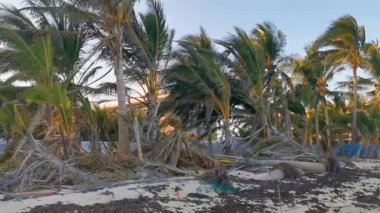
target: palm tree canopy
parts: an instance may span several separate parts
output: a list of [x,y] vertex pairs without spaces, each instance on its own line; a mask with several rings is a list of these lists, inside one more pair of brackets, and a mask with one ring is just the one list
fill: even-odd
[[191,100],[203,100],[206,105],[211,102],[211,103],[224,119],[228,119],[229,115],[230,92],[230,88],[225,71],[219,62],[219,58],[212,46],[212,41],[202,29],[199,36],[190,36],[185,38],[180,44],[182,48],[178,54],[178,63],[173,66],[168,72],[167,79],[170,86],[171,95],[178,98],[182,97]]
[[332,64],[345,64],[353,68],[353,67],[365,69],[368,67],[368,63],[364,59],[364,48],[366,44],[366,39],[365,30],[364,26],[359,26],[354,16],[346,15],[334,21],[328,28],[313,44],[311,49],[319,49],[324,48],[323,51],[324,59],[327,63]]

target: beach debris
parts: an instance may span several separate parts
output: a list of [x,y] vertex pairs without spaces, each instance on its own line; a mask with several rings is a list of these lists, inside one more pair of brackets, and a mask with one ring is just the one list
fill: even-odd
[[11,194],[1,194],[0,196],[0,200],[2,201],[17,200],[21,200],[21,198],[19,196]]
[[332,177],[336,177],[340,174],[341,170],[341,167],[339,158],[335,157],[334,155],[330,155],[330,156],[326,158],[327,157],[320,157],[320,162],[324,164],[326,168],[327,173]]
[[181,194],[181,190],[183,190],[178,186],[177,185],[174,189],[175,195],[177,199],[180,198]]
[[298,169],[306,171],[315,172],[326,172],[326,167],[324,163],[306,162],[301,161],[285,160],[263,160],[251,159],[247,159],[249,160],[245,161],[246,165],[251,166],[272,166],[276,165],[280,163],[286,163]]
[[235,187],[231,184],[222,184],[214,181],[213,183],[212,181],[212,185],[215,191],[215,192],[220,193],[232,194],[236,194],[240,192],[242,190],[238,187]]
[[219,184],[230,184],[230,181],[228,177],[228,171],[224,168],[218,163],[215,164],[214,177],[214,181]]
[[113,192],[109,190],[106,190],[106,191],[99,193],[99,195],[112,196],[114,199],[115,196]]
[[288,163],[282,162],[281,162],[277,164],[273,167],[273,170],[279,170],[283,172],[283,178],[288,179],[294,180],[299,178],[301,177],[301,173],[293,166]]
[[240,192],[240,188],[237,188],[233,186],[228,176],[228,171],[218,163],[216,163],[215,166],[214,176],[214,180],[212,181],[212,185],[216,193],[231,193],[235,194]]

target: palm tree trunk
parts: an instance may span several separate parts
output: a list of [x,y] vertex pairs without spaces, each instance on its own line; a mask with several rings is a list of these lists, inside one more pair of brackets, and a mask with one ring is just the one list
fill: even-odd
[[224,127],[225,140],[224,143],[225,143],[224,145],[224,149],[225,153],[227,153],[231,151],[232,143],[231,144],[232,140],[231,142],[232,138],[232,135],[230,129],[230,124],[228,119],[224,119],[223,123]]
[[318,104],[316,104],[315,109],[315,140],[317,147],[319,156],[320,155],[322,154],[322,147],[319,139],[320,131],[319,126],[318,109]]
[[357,65],[353,66],[353,100],[354,98],[353,108],[352,127],[352,138],[351,142],[354,143],[358,143],[359,141],[358,131],[357,126],[357,105],[358,101],[357,86],[357,80],[358,82],[357,75]]
[[304,131],[303,146],[306,151],[306,149],[309,150],[310,148],[310,139],[309,134],[310,136],[309,131],[309,122],[310,121],[306,120],[306,125]]
[[286,131],[288,133],[286,133],[289,138],[292,139],[293,137],[292,131],[292,127],[291,127],[292,125],[291,118],[288,110],[286,110],[285,113],[285,119],[284,117],[285,121]]
[[284,110],[284,114],[285,130],[287,135],[291,140],[292,138],[291,119],[290,114],[288,108],[288,103],[286,99],[285,98],[281,98],[283,99]]
[[142,147],[140,137],[140,130],[138,122],[136,116],[134,119],[134,130],[136,143],[136,147],[139,160],[142,161],[143,161]]
[[331,142],[331,134],[330,130],[331,126],[330,125],[330,121],[327,105],[327,101],[325,101],[325,108],[324,110],[326,123],[327,129],[326,127],[327,139],[327,148],[328,152],[332,152],[333,150],[333,148]]
[[116,80],[118,105],[117,113],[118,123],[118,139],[117,148],[120,153],[130,155],[129,132],[128,125],[126,121],[127,110],[126,103],[126,96],[124,76],[123,70],[122,57],[122,49],[123,31],[115,25],[114,31],[115,39],[115,52],[113,56],[113,63]]
[[80,124],[79,119],[80,121],[80,114],[79,109],[76,105],[73,109],[74,119],[73,127],[72,138],[73,141],[72,141],[75,145],[73,146],[79,148],[79,150],[76,150],[76,152],[80,153],[81,150],[80,149],[81,145],[82,141],[81,137]]
[[91,153],[95,155],[101,153],[100,140],[100,132],[97,126],[96,125],[93,129],[92,127],[91,142],[90,140],[91,146]]
[[267,107],[266,108],[265,98],[263,97],[261,97],[262,101],[261,106],[262,104],[262,119],[263,125],[264,131],[263,129],[264,135],[264,137],[271,141],[272,137],[271,130],[269,123]]
[[147,130],[145,138],[149,143],[153,143],[153,142],[158,140],[158,130],[159,130],[158,126],[158,122],[157,118],[158,112],[160,105],[160,101],[159,103],[155,95],[154,96],[152,95],[153,96],[148,99],[152,101],[149,101],[151,108],[148,113],[147,116],[148,116],[147,123]]

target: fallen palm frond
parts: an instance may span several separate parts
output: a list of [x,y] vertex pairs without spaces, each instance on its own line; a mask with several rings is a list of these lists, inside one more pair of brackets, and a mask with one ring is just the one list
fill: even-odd
[[304,152],[301,146],[297,143],[291,140],[280,138],[276,138],[276,140],[272,139],[272,141],[263,141],[263,140],[256,143],[252,149],[255,150],[254,157],[257,157],[263,154],[264,155],[269,152],[269,153],[277,155],[276,154],[276,152],[278,152],[277,154],[281,154],[279,153],[288,149],[289,153],[285,153],[288,157],[293,155],[295,153],[300,154],[304,153]]
[[56,185],[60,186],[62,182],[77,183],[84,181],[89,181],[97,179],[98,177],[82,171],[74,167],[75,161],[71,158],[67,158],[66,160],[62,160],[43,149],[35,140],[32,133],[41,122],[43,119],[46,105],[43,105],[38,108],[37,112],[31,120],[31,121],[27,126],[24,122],[23,125],[26,131],[24,136],[21,138],[17,148],[14,152],[11,160],[16,159],[20,159],[21,163],[18,169],[8,173],[8,175],[0,180],[0,191],[19,190],[32,186],[36,183],[44,185]]
[[147,158],[152,161],[161,163],[165,164],[167,163],[172,166],[176,168],[179,159],[182,140],[181,130],[176,130],[175,132],[163,140],[158,143],[150,153],[148,153]]
[[160,170],[165,170],[162,172],[164,172],[169,175],[181,175],[194,176],[201,175],[200,173],[193,170],[186,169],[182,169],[168,165],[160,163],[146,162],[144,166],[143,166],[140,168],[153,167],[157,168]]
[[98,176],[88,174],[74,167],[75,161],[72,159],[62,160],[48,153],[38,146],[33,147],[35,148],[27,147],[27,151],[21,150],[20,151],[18,156],[23,158],[23,159],[19,168],[11,172],[9,172],[7,176],[0,180],[0,191],[7,191],[22,190],[29,187],[40,185],[60,186],[62,184],[77,184],[86,181],[86,182],[93,181],[99,178]]
[[188,166],[192,165],[195,166],[205,169],[212,169],[218,161],[215,159],[201,152],[195,150],[189,149],[181,149],[179,162],[181,165]]
[[83,171],[87,171],[93,173],[97,173],[101,174],[106,173],[105,175],[109,175],[113,179],[118,179],[127,178],[131,176],[130,171],[132,169],[139,165],[140,162],[133,157],[129,158],[125,157],[121,158],[119,156],[99,155],[86,155],[78,158],[78,163],[77,167]]

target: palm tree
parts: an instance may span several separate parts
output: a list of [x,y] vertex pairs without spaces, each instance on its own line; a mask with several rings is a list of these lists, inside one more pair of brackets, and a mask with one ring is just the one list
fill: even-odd
[[223,128],[225,135],[225,148],[227,152],[231,146],[231,136],[229,119],[230,115],[230,105],[231,91],[226,71],[227,71],[226,67],[222,65],[222,57],[216,51],[212,42],[203,29],[202,28],[199,36],[188,36],[179,42],[181,48],[177,54],[177,61],[174,65],[170,67],[166,76],[166,80],[169,86],[168,87],[170,94],[169,100],[174,100],[181,105],[181,103],[188,104],[199,103],[207,108],[210,107],[218,113],[223,123]]
[[[264,137],[271,138],[272,132],[272,128],[270,112],[272,98],[271,93],[275,92],[271,84],[274,81],[291,83],[290,78],[279,68],[284,58],[282,52],[285,45],[285,37],[281,31],[275,28],[274,24],[264,23],[257,26],[250,35],[238,28],[235,29],[236,33],[226,41],[217,42],[226,48],[226,52],[232,56],[232,60],[229,65],[234,75],[233,82],[233,99],[237,104],[242,106],[252,112],[257,112],[261,123],[260,127],[264,133]],[[281,89],[285,89],[283,86]]]
[[[3,5],[1,9],[3,14],[0,17],[3,29],[10,29],[13,31],[28,44],[33,42],[33,37],[38,37],[47,32],[50,33],[51,44],[54,51],[53,57],[53,62],[54,70],[51,81],[61,84],[67,91],[73,104],[73,108],[78,108],[77,104],[80,96],[85,95],[85,92],[90,89],[89,86],[101,78],[94,80],[92,79],[98,71],[100,67],[94,67],[94,63],[88,63],[91,58],[91,55],[85,57],[82,50],[89,38],[84,31],[85,27],[82,21],[78,22],[67,9],[67,2],[60,0],[49,1],[37,0],[30,0],[25,2],[24,6],[20,9]],[[9,62],[12,55],[10,50],[2,51],[2,72],[6,72],[10,70],[16,70],[20,68],[18,64]],[[33,82],[37,77],[36,75],[32,76],[28,73],[23,71],[14,74],[8,80],[9,83],[20,80]],[[76,147],[80,147],[80,136],[79,127],[76,123],[80,119],[75,116],[75,127],[76,131],[72,133],[77,143]],[[48,120],[53,120],[53,113],[50,113]],[[46,134],[45,137],[50,137]]]
[[28,123],[23,123],[26,136],[30,139],[31,135],[44,118],[46,119],[47,114],[45,110],[50,106],[56,107],[63,123],[61,126],[61,135],[63,140],[67,140],[70,136],[72,124],[71,107],[71,101],[69,100],[67,90],[65,86],[55,81],[54,62],[54,54],[52,46],[51,35],[50,31],[35,33],[29,43],[15,30],[4,27],[0,27],[0,40],[5,44],[2,52],[6,57],[8,68],[13,70],[13,75],[7,80],[11,83],[16,80],[28,81],[32,85],[23,93],[22,98],[29,103],[34,103],[38,105],[38,109],[33,118],[28,121]]
[[[236,28],[236,34],[231,36],[227,41],[219,41],[219,44],[226,48],[227,53],[231,55],[233,59],[230,65],[234,78],[232,78],[232,100],[238,104],[243,106],[247,111],[256,112],[260,120],[260,126],[261,130],[264,130],[264,135],[270,136],[269,118],[266,99],[264,92],[265,88],[265,66],[264,53],[260,44],[251,38],[247,33],[240,29]],[[256,122],[252,121],[250,122],[254,123]],[[255,131],[252,127],[252,131]]]
[[362,79],[362,85],[366,86],[371,90],[367,93],[370,97],[374,97],[375,99],[379,99],[380,95],[380,49],[378,41],[374,41],[366,46],[366,52],[368,56],[368,59],[370,67],[369,69],[370,71],[369,73],[371,77],[369,78]]
[[339,64],[348,66],[352,70],[353,78],[353,101],[352,130],[352,142],[357,143],[359,140],[357,125],[357,113],[358,91],[357,92],[358,78],[357,73],[358,69],[368,69],[368,62],[366,61],[365,52],[366,43],[364,26],[359,26],[354,17],[347,15],[334,21],[330,26],[313,44],[313,48],[321,50],[326,63],[335,65]]
[[328,152],[332,148],[331,135],[330,129],[331,127],[329,115],[327,106],[328,102],[327,97],[329,94],[330,96],[334,94],[334,92],[330,91],[327,83],[333,79],[334,75],[343,69],[339,66],[334,66],[322,63],[322,59],[319,53],[310,48],[307,51],[307,55],[304,59],[300,59],[293,61],[294,68],[293,72],[297,79],[301,81],[302,93],[305,93],[304,97],[308,97],[304,101],[305,105],[308,105],[312,108],[314,108],[315,132],[315,141],[319,147],[319,152],[322,152],[320,142],[320,125],[318,113],[320,103],[323,103],[324,107],[324,111],[326,126],[326,137]]
[[133,71],[125,73],[128,80],[138,83],[143,93],[141,95],[144,99],[143,103],[147,106],[148,110],[147,117],[147,132],[144,134],[147,141],[153,141],[153,135],[158,135],[153,133],[157,131],[157,113],[160,104],[158,98],[159,93],[163,88],[161,77],[162,77],[172,57],[172,43],[174,35],[174,30],[168,29],[162,5],[159,1],[150,0],[148,5],[149,7],[148,12],[140,15],[141,23],[135,24],[133,26],[136,33],[130,48],[126,51],[128,56],[126,66],[128,69]]
[[[127,111],[126,100],[125,80],[123,64],[124,64],[123,54],[127,41],[135,36],[132,27],[135,20],[133,7],[135,2],[134,0],[116,0],[112,1],[106,0],[92,0],[86,1],[72,0],[71,3],[77,9],[75,11],[79,17],[88,20],[89,25],[88,28],[92,34],[99,42],[95,50],[102,50],[102,56],[108,57],[112,64],[112,65],[116,79],[116,87],[118,103],[117,116],[118,114],[118,149],[121,154],[130,154],[129,133],[128,124],[126,120]],[[127,36],[132,34],[132,36]]]
[[260,45],[263,51],[264,59],[264,65],[266,73],[265,78],[265,82],[264,86],[268,93],[271,89],[270,84],[271,80],[280,77],[286,78],[284,80],[290,80],[286,73],[280,69],[283,62],[288,58],[283,55],[284,48],[286,44],[286,38],[281,30],[277,29],[275,25],[269,22],[265,22],[262,24],[258,24],[256,28],[252,31],[253,40],[257,41]]

